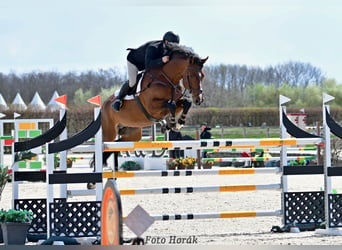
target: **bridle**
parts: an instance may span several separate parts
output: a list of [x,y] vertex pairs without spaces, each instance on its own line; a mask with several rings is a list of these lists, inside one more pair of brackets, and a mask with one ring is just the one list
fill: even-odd
[[194,92],[198,92],[198,94],[202,94],[203,91],[202,88],[193,88],[192,85],[192,80],[191,82],[190,77],[195,76],[197,79],[199,83],[199,86],[201,86],[201,82],[203,78],[203,73],[194,67],[190,66],[189,66],[187,70],[185,80],[186,78],[188,88],[190,93]]

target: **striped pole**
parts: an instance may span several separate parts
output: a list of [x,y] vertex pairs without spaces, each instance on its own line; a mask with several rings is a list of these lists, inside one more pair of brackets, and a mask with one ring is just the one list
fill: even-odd
[[78,146],[77,146],[68,150],[69,152],[76,153],[94,153],[96,151],[95,146],[96,145],[80,145]]
[[[190,193],[213,192],[235,192],[246,191],[269,190],[279,190],[281,186],[280,184],[266,184],[264,185],[250,185],[228,186],[214,186],[192,187],[184,187],[162,188],[154,188],[132,189],[123,189],[119,190],[120,195],[138,195],[161,194],[179,194]],[[95,190],[67,190],[68,197],[85,196],[95,195]]]
[[186,187],[164,188],[155,188],[133,189],[123,189],[119,191],[121,195],[135,195],[156,194],[168,194],[173,193],[171,194],[189,193],[212,192],[234,192],[245,191],[268,190],[280,190],[280,184],[266,184],[264,185],[250,185],[228,186],[214,186],[192,187]]
[[[202,158],[202,160],[212,161],[216,162],[233,161],[247,161],[245,160],[252,161],[273,161],[280,160],[280,157],[240,157],[234,158],[229,157],[225,158]],[[287,159],[290,160],[309,160],[316,159],[316,156],[288,156]]]
[[256,168],[234,169],[211,169],[189,170],[178,170],[148,171],[130,171],[108,172],[103,172],[103,178],[122,178],[143,177],[168,177],[187,176],[210,175],[243,175],[248,174],[246,175],[261,174],[268,174],[281,173],[280,168],[274,167],[268,168]]
[[[259,148],[251,147],[247,147],[245,148],[226,148],[224,151],[229,152],[238,152],[236,153],[243,152],[279,152],[281,148],[277,147],[272,147],[272,149],[268,148]],[[288,148],[288,152],[307,151],[316,151],[317,149],[316,147],[311,145],[309,145],[302,147],[298,147]],[[212,149],[211,152],[219,152],[223,151],[222,149]]]
[[277,216],[281,216],[282,214],[280,210],[277,210],[273,211],[246,211],[230,212],[208,213],[192,213],[188,214],[186,213],[182,214],[160,215],[150,215],[157,221],[181,220],[205,219],[222,219],[235,218],[256,217]]
[[265,146],[270,146],[274,147],[287,145],[288,146],[299,145],[316,144],[322,142],[322,138],[299,138],[295,139],[291,138],[285,139],[238,139],[226,140],[222,139],[218,140],[206,140],[172,141],[154,141],[142,142],[144,141],[136,142],[104,142],[104,151],[110,152],[113,151],[133,151],[142,149],[147,150],[152,150],[168,148],[173,149],[180,149],[184,150],[191,149],[204,149],[219,148],[221,149],[238,147]]

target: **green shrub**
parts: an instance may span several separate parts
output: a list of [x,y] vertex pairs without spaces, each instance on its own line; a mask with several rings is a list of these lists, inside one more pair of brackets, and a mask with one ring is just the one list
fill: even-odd
[[29,211],[25,210],[16,210],[12,209],[6,210],[1,209],[0,212],[0,223],[11,222],[17,222],[21,223],[24,222],[31,222],[31,221],[33,218],[33,213]]
[[127,171],[131,171],[140,170],[141,168],[140,164],[138,162],[132,161],[125,161],[122,165],[121,163],[120,169]]

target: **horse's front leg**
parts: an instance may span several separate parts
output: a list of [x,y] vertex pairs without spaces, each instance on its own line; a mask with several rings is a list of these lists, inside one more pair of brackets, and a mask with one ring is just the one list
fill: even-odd
[[193,103],[187,100],[188,99],[184,99],[183,98],[182,103],[183,110],[178,120],[178,122],[182,127],[185,123],[186,119],[186,115],[187,115],[190,108],[192,104]]
[[165,102],[165,106],[169,109],[170,113],[170,117],[169,115],[166,126],[166,129],[169,130],[173,128],[176,128],[176,115],[177,105],[174,100],[170,100]]

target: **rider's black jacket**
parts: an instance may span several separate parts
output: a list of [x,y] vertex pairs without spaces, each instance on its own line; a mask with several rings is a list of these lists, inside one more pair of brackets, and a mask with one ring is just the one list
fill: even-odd
[[152,68],[158,67],[163,65],[162,58],[163,56],[167,55],[167,50],[163,47],[163,43],[162,39],[157,41],[151,41],[146,43],[135,49],[130,49],[129,47],[130,52],[127,56],[127,60],[133,64],[136,65],[139,70],[139,71]]

